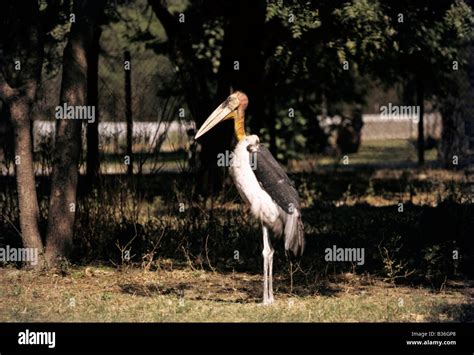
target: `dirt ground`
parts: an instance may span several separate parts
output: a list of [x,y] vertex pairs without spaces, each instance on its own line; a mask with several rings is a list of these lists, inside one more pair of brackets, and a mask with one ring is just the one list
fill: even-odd
[[340,275],[337,280],[316,280],[314,287],[295,285],[291,291],[289,281],[277,277],[274,283],[276,303],[271,306],[260,305],[262,290],[261,275],[242,273],[221,273],[192,269],[188,267],[170,267],[148,272],[135,267],[124,270],[101,267],[72,267],[69,274],[65,276],[56,274],[19,270],[7,267],[0,269],[0,322],[54,321],[131,322],[405,322],[427,322],[473,321],[474,308],[473,303],[474,289],[472,283],[461,282],[448,284],[441,292],[418,287],[396,286],[371,277],[352,274]]

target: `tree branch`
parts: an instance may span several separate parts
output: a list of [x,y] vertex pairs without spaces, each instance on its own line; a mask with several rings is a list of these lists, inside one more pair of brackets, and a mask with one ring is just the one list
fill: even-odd
[[49,0],[46,8],[43,12],[41,17],[41,21],[44,33],[48,33],[57,25],[57,21],[58,17],[62,11],[67,11],[69,3],[66,1],[64,2],[60,0]]
[[12,98],[19,95],[19,90],[15,89],[12,88],[5,79],[3,75],[3,74],[0,73],[0,99],[5,102],[12,100]]
[[152,8],[153,11],[163,26],[165,30],[169,40],[174,39],[178,30],[177,20],[167,9],[165,5],[162,1],[158,0],[148,0],[148,2]]

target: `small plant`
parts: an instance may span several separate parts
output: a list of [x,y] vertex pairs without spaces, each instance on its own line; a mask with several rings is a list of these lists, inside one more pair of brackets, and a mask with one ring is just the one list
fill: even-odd
[[153,264],[155,257],[156,251],[160,245],[161,240],[163,237],[165,233],[165,229],[164,229],[158,240],[156,242],[152,242],[152,245],[147,252],[144,253],[142,257],[142,268],[146,271],[150,271],[151,268]]
[[305,207],[309,207],[314,205],[315,202],[321,200],[321,195],[322,195],[320,191],[317,191],[309,185],[307,181],[304,181],[300,186],[299,190],[301,198],[302,203]]
[[370,197],[372,197],[376,196],[376,194],[373,183],[372,179],[370,179],[369,182],[369,184],[366,191],[366,195]]
[[121,264],[118,266],[122,269],[129,266],[131,259],[136,255],[131,255],[131,245],[137,236],[137,234],[135,234],[129,242],[122,246],[118,240],[117,240],[115,246],[119,249],[120,253],[120,260]]
[[346,191],[344,192],[342,196],[342,200],[347,204],[349,201],[352,195],[352,184],[348,184]]
[[390,248],[378,246],[379,250],[382,260],[384,267],[385,275],[384,281],[387,281],[391,283],[395,283],[397,279],[403,279],[405,280],[416,271],[407,269],[408,263],[398,258],[401,253],[400,252],[403,246],[400,242],[401,236],[397,235],[390,243]]
[[70,275],[71,264],[67,258],[60,256],[59,258],[58,256],[57,270],[58,274],[62,276],[66,276]]

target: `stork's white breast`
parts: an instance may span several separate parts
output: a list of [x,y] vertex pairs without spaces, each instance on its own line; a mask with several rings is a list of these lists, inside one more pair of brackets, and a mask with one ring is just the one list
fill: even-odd
[[250,161],[250,155],[247,149],[248,145],[258,143],[258,137],[254,135],[245,138],[239,142],[234,150],[230,167],[230,172],[237,189],[242,197],[250,206],[252,215],[267,225],[273,225],[279,216],[279,210],[277,205],[266,191],[263,190],[254,173]]

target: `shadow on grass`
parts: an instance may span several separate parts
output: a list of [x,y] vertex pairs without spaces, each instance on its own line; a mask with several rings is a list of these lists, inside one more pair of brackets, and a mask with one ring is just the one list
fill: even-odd
[[[207,280],[202,282],[182,281],[174,283],[170,281],[166,284],[153,283],[149,284],[140,283],[136,282],[132,283],[124,283],[119,286],[122,293],[144,297],[153,297],[157,295],[172,296],[181,299],[230,303],[260,303],[263,296],[263,276],[245,280],[234,274],[223,272],[219,272],[213,275],[212,281]],[[318,296],[333,297],[342,289],[325,281],[312,285],[294,285],[292,290],[289,280],[282,276],[274,277],[274,293],[277,298],[282,296],[291,297],[305,297]]]
[[474,322],[474,303],[465,303],[461,304],[446,304],[432,308],[432,312],[433,316],[430,317],[426,320],[429,322],[438,320],[440,314],[445,314],[448,318],[453,320],[455,322],[463,322],[463,323],[467,322],[471,323]]
[[155,283],[146,285],[139,283],[126,283],[119,286],[123,293],[136,296],[149,297],[153,297],[159,295],[168,295],[174,296],[179,299],[184,299],[196,301],[204,301],[228,303],[257,303],[261,302],[261,297],[262,287],[261,283],[255,280],[250,280],[243,284],[236,287],[232,287],[219,285],[216,287],[210,287],[203,284],[202,288],[196,289],[196,283],[190,282],[181,282],[175,285],[160,285]]

